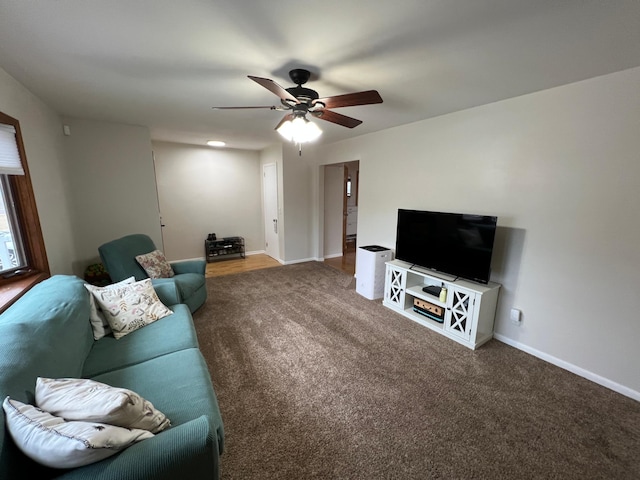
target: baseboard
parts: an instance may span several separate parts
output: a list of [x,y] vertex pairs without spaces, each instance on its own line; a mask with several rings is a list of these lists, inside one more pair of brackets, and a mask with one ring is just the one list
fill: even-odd
[[176,260],[172,260],[168,263],[173,263],[186,261],[201,260],[206,260],[204,256],[203,257],[199,257],[189,258]]
[[541,359],[584,378],[637,401],[640,401],[640,392],[634,390],[601,376],[553,356],[516,341],[500,334],[494,333],[494,338],[504,343]]
[[326,255],[325,254],[324,259],[328,259],[341,257],[344,255],[341,253],[336,253],[338,254],[334,254]]
[[266,252],[265,250],[261,250],[259,251],[255,251],[245,252],[245,256],[256,255],[261,254],[265,254]]
[[280,262],[284,264],[282,265],[287,265],[301,263],[312,261],[317,261],[317,259],[315,258],[307,258],[305,259],[300,259],[288,261]]

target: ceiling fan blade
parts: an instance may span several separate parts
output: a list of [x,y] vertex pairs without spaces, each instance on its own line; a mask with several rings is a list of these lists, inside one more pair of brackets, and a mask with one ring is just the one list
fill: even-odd
[[344,126],[348,128],[353,128],[361,124],[363,121],[325,109],[313,112],[309,112],[314,116],[322,120],[328,121],[340,125]]
[[294,116],[292,113],[285,115],[275,128],[276,131],[283,123],[284,123],[288,120],[293,120]]
[[368,90],[370,91],[365,91],[328,97],[316,99],[312,104],[323,103],[327,109],[333,108],[381,103],[384,101],[376,90]]
[[252,76],[250,74],[248,77],[254,81],[270,91],[279,97],[283,100],[295,103],[293,104],[298,104],[299,102],[295,97],[282,87],[270,79]]
[[221,106],[223,107],[215,106],[211,109],[218,110],[225,110],[246,109],[265,109],[278,110],[282,110],[282,108],[281,107],[271,106],[243,106],[229,107]]

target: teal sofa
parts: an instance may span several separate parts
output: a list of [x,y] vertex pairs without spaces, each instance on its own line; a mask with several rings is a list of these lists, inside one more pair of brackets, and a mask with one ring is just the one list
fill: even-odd
[[[113,240],[102,245],[98,248],[99,254],[103,263],[113,282],[118,282],[134,276],[137,281],[149,278],[144,269],[138,263],[134,257],[156,250],[156,246],[149,236],[142,234],[132,234]],[[205,283],[205,277],[206,263],[204,259],[170,262],[174,273],[174,277],[157,279],[152,279],[153,286],[168,283],[176,285],[181,303],[185,303],[193,314],[205,302],[207,294]]]
[[47,468],[31,460],[18,449],[6,428],[4,415],[0,415],[0,479],[111,479],[115,480],[160,479],[219,479],[220,456],[224,448],[223,423],[207,366],[201,354],[189,308],[180,302],[176,284],[166,283],[155,287],[159,297],[174,313],[116,340],[112,335],[95,341],[89,319],[89,294],[79,277],[56,275],[37,285],[0,316],[0,396],[3,401],[7,396],[25,403],[33,403],[36,377],[61,378],[89,378],[114,386],[130,389],[148,400],[171,420],[171,427],[102,461],[74,469],[63,470]]

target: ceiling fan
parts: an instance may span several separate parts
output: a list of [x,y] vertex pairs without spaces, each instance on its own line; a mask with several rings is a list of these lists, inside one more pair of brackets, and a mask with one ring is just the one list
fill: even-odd
[[298,86],[287,88],[283,88],[271,79],[248,75],[249,78],[270,91],[280,98],[281,105],[275,106],[220,107],[212,107],[217,110],[232,109],[250,109],[267,108],[272,110],[289,111],[277,125],[275,129],[285,136],[283,132],[289,121],[289,125],[297,119],[308,124],[306,117],[307,113],[317,118],[349,128],[353,128],[361,124],[361,120],[337,113],[330,109],[337,108],[382,103],[382,99],[377,91],[372,90],[321,98],[316,91],[302,86],[309,80],[311,74],[307,69],[294,69],[289,72],[290,79]]

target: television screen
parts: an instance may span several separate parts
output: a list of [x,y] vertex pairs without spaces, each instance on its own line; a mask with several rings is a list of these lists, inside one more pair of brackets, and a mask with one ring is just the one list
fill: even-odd
[[396,248],[396,258],[417,266],[485,284],[489,281],[491,260],[498,217],[466,214],[398,209]]

